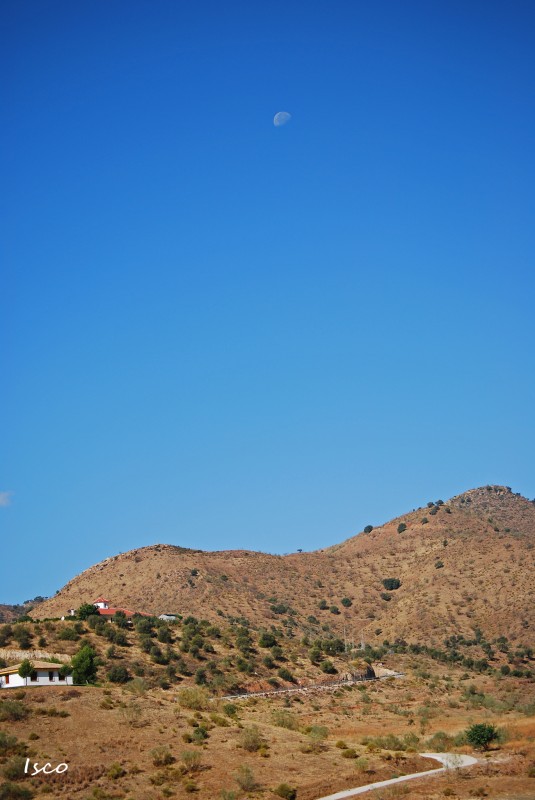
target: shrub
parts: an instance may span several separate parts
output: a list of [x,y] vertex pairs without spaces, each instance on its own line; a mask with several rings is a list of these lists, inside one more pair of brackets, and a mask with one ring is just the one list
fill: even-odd
[[387,602],[391,600],[392,596],[392,595],[386,592],[384,592],[380,595],[383,600],[387,601]]
[[325,726],[314,725],[307,728],[308,742],[301,748],[302,752],[311,753],[318,753],[324,749],[323,741],[327,738],[328,730]]
[[357,753],[354,748],[347,748],[342,751],[342,757],[347,758],[347,759],[352,758],[352,759],[357,758]]
[[320,665],[320,668],[324,673],[329,674],[335,674],[337,671],[334,665],[330,660],[326,659],[327,660],[322,661]]
[[280,667],[277,673],[279,677],[283,680],[290,682],[295,682],[295,679],[292,673],[285,667]]
[[328,608],[328,604],[326,600],[324,599],[323,599],[318,603],[320,610],[325,610]]
[[195,674],[195,683],[198,685],[205,685],[207,682],[207,674],[206,669],[202,668],[198,668]]
[[330,612],[337,615],[341,613],[336,605],[334,605],[329,608]]
[[57,636],[58,640],[67,641],[79,641],[80,637],[74,628],[70,626],[64,628],[59,632]]
[[397,528],[398,535],[406,531],[407,527],[405,523],[400,523]]
[[192,735],[192,742],[196,744],[202,744],[205,740],[209,738],[209,734],[205,726],[200,725],[194,729]]
[[272,717],[273,724],[279,727],[291,730],[299,730],[299,721],[297,717],[289,711],[282,709],[273,710]]
[[341,604],[346,608],[348,608],[352,606],[352,601],[350,598],[346,597],[345,597],[341,599]]
[[[26,751],[26,747],[23,742],[18,743],[17,737],[11,736],[3,731],[0,731],[0,757],[11,755],[24,755]],[[29,739],[32,739],[32,734],[30,734]]]
[[234,719],[237,715],[238,710],[238,706],[236,704],[232,703],[225,703],[223,706],[223,710],[226,715]]
[[159,746],[151,750],[152,761],[154,766],[166,766],[174,763],[175,759],[168,747],[164,746]]
[[421,525],[428,524],[428,521],[429,522],[427,517],[423,517],[421,521]]
[[397,589],[401,586],[401,581],[397,578],[385,578],[382,582],[385,589],[392,591]]
[[17,642],[20,648],[24,650],[26,649],[30,649],[32,636],[26,627],[17,624],[13,630],[13,637]]
[[262,647],[270,648],[278,644],[275,636],[271,633],[267,632],[263,632],[260,636],[258,642],[259,646]]
[[201,711],[207,709],[209,702],[209,698],[205,690],[199,687],[185,687],[179,691],[178,700],[181,706],[188,709]]
[[109,681],[116,683],[126,683],[130,680],[130,675],[126,667],[122,665],[118,665],[113,667],[108,673],[108,677]]
[[25,774],[24,771],[26,760],[23,756],[18,755],[11,758],[2,768],[2,775],[9,780],[19,780],[23,778]]
[[246,750],[248,752],[256,752],[266,745],[266,741],[255,724],[244,728],[241,732],[239,739],[239,746]]
[[371,525],[366,525],[364,529],[364,533],[369,533],[373,530],[373,526]]
[[437,560],[434,565],[436,569],[439,569],[444,567],[444,563],[440,560]]
[[491,743],[499,738],[499,733],[495,726],[485,723],[476,723],[466,730],[465,734],[467,742],[473,747],[477,749],[488,750]]
[[29,713],[28,709],[20,702],[12,700],[0,701],[0,721],[18,721],[26,718]]
[[296,800],[297,796],[297,789],[290,787],[287,783],[282,783],[273,790],[274,794],[281,798],[284,798],[284,800]]
[[238,770],[235,774],[235,778],[240,788],[244,791],[252,791],[255,789],[257,784],[252,771],[249,766],[242,764]]
[[193,773],[199,771],[201,767],[201,753],[198,751],[188,750],[181,753],[181,760],[185,768],[188,772]]
[[107,772],[107,777],[113,780],[116,780],[126,775],[126,771],[119,762],[114,762],[109,768]]

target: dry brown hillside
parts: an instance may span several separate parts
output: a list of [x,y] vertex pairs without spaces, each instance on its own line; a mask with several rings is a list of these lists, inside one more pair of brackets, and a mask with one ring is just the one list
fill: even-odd
[[[114,604],[154,614],[173,612],[214,620],[246,618],[252,626],[284,625],[287,630],[326,631],[375,644],[399,638],[438,646],[449,635],[473,636],[478,627],[489,638],[504,635],[517,644],[532,644],[535,619],[535,505],[504,486],[490,486],[471,490],[448,501],[432,503],[322,551],[278,556],[246,551],[207,552],[160,544],[141,548],[109,558],[72,579],[56,596],[42,603],[31,613],[36,617],[58,617],[103,593]],[[389,578],[399,580],[399,588],[384,587]]]

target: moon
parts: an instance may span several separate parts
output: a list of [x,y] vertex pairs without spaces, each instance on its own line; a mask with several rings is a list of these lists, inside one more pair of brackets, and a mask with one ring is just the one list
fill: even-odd
[[284,125],[290,121],[291,117],[291,113],[284,111],[280,111],[275,114],[273,121],[274,126],[279,127]]

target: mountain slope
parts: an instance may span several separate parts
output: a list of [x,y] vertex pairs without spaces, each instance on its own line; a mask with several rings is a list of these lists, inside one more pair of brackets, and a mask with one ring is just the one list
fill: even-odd
[[[507,635],[512,641],[533,642],[535,591],[532,586],[535,563],[535,505],[506,487],[494,486],[471,490],[444,503],[430,504],[322,551],[279,556],[247,551],[204,552],[167,545],[155,545],[120,554],[95,565],[70,581],[56,596],[42,603],[31,614],[36,617],[59,616],[104,593],[112,603],[155,614],[173,612],[209,619],[245,618],[254,626],[284,625],[290,635],[299,631],[336,633],[358,641],[361,637],[372,643],[403,638],[411,642],[440,643],[448,636],[461,634],[468,637],[479,627],[489,636]],[[398,589],[386,589],[382,581],[393,578],[401,581]]]

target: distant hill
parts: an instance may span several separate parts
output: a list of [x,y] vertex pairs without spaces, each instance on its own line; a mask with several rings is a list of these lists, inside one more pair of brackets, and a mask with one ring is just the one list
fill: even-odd
[[0,604],[0,623],[9,623],[27,614],[38,604],[48,598],[43,597],[39,596],[31,600],[28,600],[21,604]]
[[385,639],[436,644],[453,635],[472,636],[477,628],[494,637],[506,634],[512,641],[533,642],[535,615],[535,504],[504,486],[488,486],[468,491],[447,501],[433,501],[416,510],[324,550],[280,556],[248,551],[207,552],[163,544],[136,549],[104,560],[69,581],[57,595],[41,603],[30,613],[35,618],[57,617],[103,594],[115,605],[155,614],[170,612],[213,620],[246,618],[255,627],[281,625],[293,633],[322,631],[336,633],[350,639],[378,644]]

